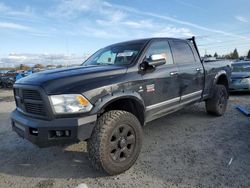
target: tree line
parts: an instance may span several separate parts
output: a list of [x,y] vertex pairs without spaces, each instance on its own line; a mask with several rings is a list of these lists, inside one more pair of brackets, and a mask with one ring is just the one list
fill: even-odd
[[[240,57],[238,52],[236,48],[235,47],[234,51],[228,54],[224,55],[218,55],[216,51],[213,56],[210,54],[204,56],[206,57],[212,57],[226,59],[240,59],[245,57]],[[248,59],[250,59],[250,50],[249,50],[246,57]]]
[[[46,66],[42,64],[37,64],[33,66],[32,67],[24,64],[20,64],[20,65],[14,68],[1,68],[0,66],[0,70],[23,70],[40,69],[48,69],[54,67],[58,68],[62,68],[64,66],[60,65],[55,65],[57,66],[51,65],[46,65]],[[218,54],[216,51],[213,56],[210,54],[204,56],[206,57],[213,57],[223,59],[241,59],[241,58],[243,59],[244,57],[240,57],[236,48],[235,47],[234,51],[228,54],[224,55],[218,55]],[[250,50],[249,50],[246,57],[248,59],[250,59]]]
[[42,64],[35,64],[34,66],[30,66],[23,64],[19,64],[21,65],[14,67],[16,68],[0,68],[0,70],[6,70],[4,69],[11,70],[23,70],[25,71],[35,69],[48,69],[54,67],[58,68],[62,68],[64,66],[60,65],[55,65],[57,66],[51,65],[46,65],[46,66]]

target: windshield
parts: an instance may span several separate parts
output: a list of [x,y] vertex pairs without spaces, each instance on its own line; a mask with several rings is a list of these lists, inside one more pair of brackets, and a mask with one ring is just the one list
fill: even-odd
[[242,64],[238,64],[232,65],[233,67],[233,72],[250,72],[250,63],[246,63],[248,64],[244,63]]
[[131,64],[138,55],[143,46],[143,43],[134,43],[132,44],[120,44],[107,47],[102,49],[98,51],[94,54],[81,65],[85,65],[83,66],[91,65],[127,65]]

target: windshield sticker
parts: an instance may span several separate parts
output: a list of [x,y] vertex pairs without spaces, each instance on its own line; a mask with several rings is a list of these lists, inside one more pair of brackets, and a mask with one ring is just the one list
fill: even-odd
[[133,52],[120,52],[122,53],[118,53],[117,56],[118,57],[132,56],[133,54]]

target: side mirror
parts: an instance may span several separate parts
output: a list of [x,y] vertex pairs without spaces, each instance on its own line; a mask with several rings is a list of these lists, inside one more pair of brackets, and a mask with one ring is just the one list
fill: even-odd
[[154,67],[162,65],[166,63],[166,61],[165,57],[161,54],[153,54],[155,55],[151,55],[149,58],[142,62],[141,66],[140,64],[140,69],[143,70],[144,70],[151,67],[151,68]]
[[166,61],[165,57],[161,54],[153,54],[155,55],[151,55],[149,59],[147,61],[149,66],[154,66],[154,67],[165,64],[166,62]]

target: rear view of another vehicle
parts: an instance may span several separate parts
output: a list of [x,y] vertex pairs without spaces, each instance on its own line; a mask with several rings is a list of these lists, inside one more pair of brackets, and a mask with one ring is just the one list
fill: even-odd
[[237,62],[232,64],[233,69],[232,72],[230,88],[230,91],[246,91],[250,92],[250,61],[245,61],[247,62]]

